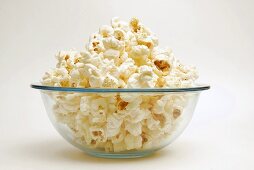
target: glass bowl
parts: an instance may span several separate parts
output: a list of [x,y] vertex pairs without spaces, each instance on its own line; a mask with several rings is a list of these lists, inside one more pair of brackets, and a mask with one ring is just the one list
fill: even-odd
[[77,88],[57,87],[45,86],[38,84],[32,84],[31,87],[40,90],[46,110],[51,122],[59,133],[70,143],[81,150],[90,155],[98,157],[111,158],[127,158],[142,157],[150,154],[168,145],[176,139],[183,131],[191,120],[200,92],[211,88],[207,85],[199,85],[189,88],[175,88],[141,89],[113,89],[91,88]]

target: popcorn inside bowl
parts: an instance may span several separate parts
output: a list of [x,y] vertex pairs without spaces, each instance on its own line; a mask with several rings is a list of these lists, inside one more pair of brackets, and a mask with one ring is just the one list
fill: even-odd
[[[136,18],[132,18],[129,23],[122,21],[117,18],[113,18],[110,25],[101,26],[98,32],[91,35],[89,41],[86,46],[82,51],[61,51],[56,56],[58,62],[55,68],[51,71],[46,73],[42,79],[42,84],[47,86],[66,87],[97,88],[173,88],[192,87],[198,76],[195,68],[190,66],[185,66],[177,60],[171,50],[158,47],[158,37],[146,27]],[[70,130],[74,141],[80,145],[90,148],[94,148],[109,152],[118,152],[132,150],[140,150],[157,148],[163,145],[163,141],[170,136],[172,136],[182,118],[185,108],[188,104],[189,95],[182,93],[173,94],[163,93],[145,93],[141,94],[135,93],[88,93],[54,92],[52,93],[44,92],[44,94],[50,96],[54,103],[52,111],[57,122],[67,126]]]
[[90,93],[54,92],[52,93],[46,92],[44,94],[51,97],[53,101],[53,106],[52,111],[54,115],[54,122],[65,125],[70,129],[73,140],[80,145],[89,148],[95,148],[99,150],[110,152],[118,152],[132,150],[142,150],[158,148],[164,145],[177,129],[180,123],[183,119],[184,109],[188,104],[188,99],[192,94],[182,94],[178,93],[174,94],[154,93],[140,93],[128,98],[121,97],[129,94],[124,93],[112,93],[108,95]]

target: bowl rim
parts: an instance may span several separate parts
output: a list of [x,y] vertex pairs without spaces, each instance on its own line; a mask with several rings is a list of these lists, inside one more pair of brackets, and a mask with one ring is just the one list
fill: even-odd
[[29,86],[32,88],[42,90],[52,91],[69,92],[76,92],[95,93],[103,93],[122,92],[128,93],[135,92],[186,92],[201,91],[210,89],[210,85],[203,84],[199,83],[195,84],[193,87],[179,88],[88,88],[70,87],[62,87],[48,86],[42,85],[39,83],[33,83]]

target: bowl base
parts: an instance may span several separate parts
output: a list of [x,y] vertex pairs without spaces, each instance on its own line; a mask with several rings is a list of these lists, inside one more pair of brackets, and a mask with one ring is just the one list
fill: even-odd
[[115,159],[122,159],[135,158],[139,158],[148,156],[154,153],[154,151],[142,151],[144,152],[140,151],[142,152],[126,153],[109,153],[93,152],[84,152],[87,154],[94,157],[104,158]]

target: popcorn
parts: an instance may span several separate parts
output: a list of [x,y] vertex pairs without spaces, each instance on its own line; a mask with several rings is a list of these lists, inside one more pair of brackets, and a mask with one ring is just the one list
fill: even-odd
[[84,74],[86,77],[90,77],[88,78],[89,82],[89,85],[92,87],[100,87],[102,84],[102,80],[103,82],[101,75],[100,70],[95,66],[91,64],[85,64],[84,67]]
[[141,66],[147,64],[148,60],[149,50],[147,46],[143,45],[136,45],[138,46],[133,46],[131,49],[130,54],[129,52],[130,57],[134,60],[136,65]]
[[123,121],[122,119],[112,115],[108,117],[107,120],[106,128],[107,130],[106,129],[108,136],[108,137],[112,137],[117,135],[120,131],[120,127]]
[[106,139],[105,133],[103,128],[100,128],[98,127],[93,126],[89,128],[90,134],[93,140],[97,141],[101,141],[102,142],[106,141],[107,137]]
[[103,41],[102,41],[105,48],[105,49],[109,49],[122,50],[124,48],[124,44],[123,42],[119,40],[114,37],[107,37],[109,38],[104,38]]
[[113,17],[115,18],[112,18],[111,22],[111,26],[115,29],[119,28],[126,32],[129,32],[130,29],[128,23],[125,22],[120,20],[118,17]]
[[126,146],[124,142],[120,142],[122,143],[117,143],[113,145],[114,152],[118,152],[125,151],[126,150]]
[[119,101],[117,105],[118,106],[118,110],[122,110],[126,109],[126,107],[129,103],[130,102],[120,101]]
[[134,136],[130,134],[129,134],[125,137],[124,141],[126,145],[126,149],[129,150],[136,149],[140,149],[142,145],[142,137],[140,136]]
[[146,120],[146,121],[148,129],[153,130],[155,130],[159,128],[160,122],[161,121],[156,120],[151,117]]
[[125,128],[130,134],[134,136],[138,136],[141,135],[142,131],[142,126],[140,122],[136,123],[125,123]]
[[176,119],[181,115],[182,109],[183,108],[175,108],[173,111],[173,117]]
[[114,145],[122,143],[120,144],[124,145],[126,145],[121,142],[124,142],[124,139],[126,135],[126,131],[122,129],[121,129],[119,133],[111,138],[111,140]]
[[106,142],[105,146],[103,147],[105,147],[105,151],[108,152],[112,152],[114,148],[113,149],[113,144],[110,142]]
[[97,34],[95,34],[90,37],[90,41],[87,45],[87,49],[92,53],[95,53],[99,54],[101,52],[105,50],[104,45],[102,41],[102,37],[101,35],[96,33]]
[[[42,85],[65,87],[96,88],[159,88],[190,87],[194,85],[195,81],[198,77],[195,67],[184,65],[177,60],[171,50],[158,47],[158,39],[154,33],[140,22],[137,18],[132,18],[129,23],[122,21],[118,18],[113,18],[110,25],[104,25],[100,27],[98,32],[93,33],[90,37],[89,41],[82,51],[77,51],[73,50],[60,52],[56,55],[57,63],[56,68],[48,72],[42,77]],[[139,150],[156,149],[162,146],[165,139],[170,137],[179,124],[188,102],[188,96],[183,94],[153,93],[150,94],[144,93],[76,93],[57,92],[50,94],[55,103],[52,109],[58,123],[66,125],[72,133],[74,141],[88,148],[94,148],[108,152],[122,152],[132,150],[138,151]]]
[[119,66],[118,71],[119,69],[120,78],[124,80],[125,81],[136,71],[137,67],[135,64],[134,60],[130,58],[128,58]]
[[107,37],[111,36],[114,32],[114,29],[110,26],[106,25],[102,25],[104,26],[101,26],[99,31],[100,33],[104,38]]
[[122,41],[125,40],[125,32],[122,30],[118,28],[117,30],[117,27],[114,31],[114,37],[118,40]]
[[117,79],[114,77],[110,75],[107,75],[104,79],[102,85],[103,88],[118,88],[119,84]]
[[104,52],[104,56],[105,58],[114,59],[119,57],[120,56],[120,52],[117,50],[111,49],[109,49]]
[[143,66],[139,67],[138,73],[134,73],[129,79],[127,83],[127,87],[130,88],[151,88],[155,87],[158,76],[154,73],[151,67],[147,66]]
[[133,32],[138,32],[139,31],[141,27],[139,23],[139,20],[136,18],[132,18],[130,22],[130,26]]
[[81,96],[80,105],[80,110],[83,115],[89,115],[90,112],[91,100],[92,97],[90,96],[83,96],[82,98]]
[[69,86],[69,82],[68,82],[70,75],[69,77],[68,71],[64,68],[58,68],[53,71],[49,72],[47,72],[43,77],[43,79],[44,85],[48,85],[57,86],[65,87]]

